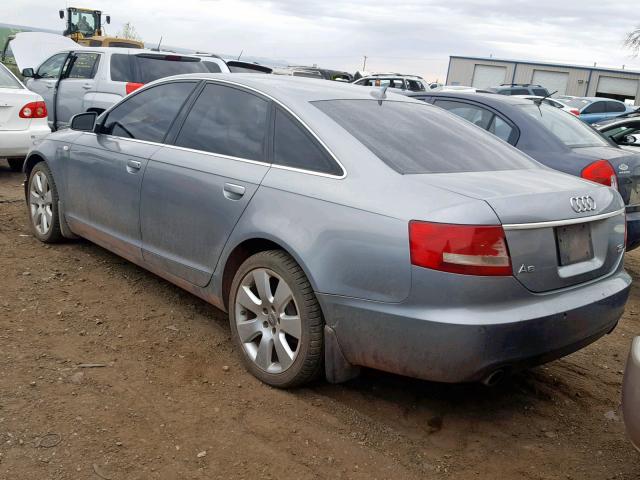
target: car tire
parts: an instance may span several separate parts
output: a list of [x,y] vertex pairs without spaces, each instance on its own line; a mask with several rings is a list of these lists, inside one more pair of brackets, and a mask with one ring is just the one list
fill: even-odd
[[24,162],[24,158],[8,158],[7,161],[11,170],[11,171],[18,172],[22,171],[22,169]]
[[324,323],[320,306],[310,283],[301,268],[293,258],[282,250],[271,250],[258,253],[248,258],[237,271],[232,282],[229,300],[229,318],[233,341],[240,351],[243,362],[248,370],[261,381],[278,388],[290,388],[302,385],[315,379],[321,371],[323,364],[323,331]]
[[63,238],[60,227],[58,204],[58,194],[55,182],[52,174],[48,166],[45,162],[40,162],[34,166],[29,176],[27,188],[27,207],[29,216],[31,231],[37,239],[45,243],[55,243],[61,241]]

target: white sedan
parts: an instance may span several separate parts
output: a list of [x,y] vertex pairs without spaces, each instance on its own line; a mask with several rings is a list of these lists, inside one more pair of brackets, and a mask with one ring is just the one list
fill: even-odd
[[47,109],[42,97],[26,88],[14,74],[0,63],[0,158],[7,158],[12,170],[19,171],[22,167],[23,161],[29,149],[50,133],[47,121]]

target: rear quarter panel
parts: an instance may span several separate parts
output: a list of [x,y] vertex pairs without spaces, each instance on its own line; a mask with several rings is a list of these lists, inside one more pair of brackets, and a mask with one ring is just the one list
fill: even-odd
[[[402,220],[299,194],[284,191],[269,185],[269,179],[265,178],[227,243],[225,250],[214,274],[217,278],[213,285],[220,285],[226,259],[235,246],[248,239],[262,238],[276,242],[288,251],[302,267],[316,292],[360,298],[385,302],[400,302],[408,296],[411,284],[411,269],[408,240],[408,224]],[[289,173],[273,169],[266,176]],[[341,182],[334,179],[325,179],[329,182]]]

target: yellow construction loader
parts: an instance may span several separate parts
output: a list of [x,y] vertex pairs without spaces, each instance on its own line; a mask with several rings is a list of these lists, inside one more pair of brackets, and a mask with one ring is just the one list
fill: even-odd
[[[65,19],[66,14],[66,27],[62,35],[70,38],[81,45],[89,46],[133,48],[144,48],[144,43],[140,41],[103,35],[102,18],[102,11],[72,7],[69,7],[65,10],[59,10],[60,19]],[[105,22],[110,25],[110,16],[105,14]]]

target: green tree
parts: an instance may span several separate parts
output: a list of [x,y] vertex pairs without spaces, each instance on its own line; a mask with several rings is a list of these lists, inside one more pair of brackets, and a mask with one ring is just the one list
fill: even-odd
[[130,22],[126,22],[123,26],[121,31],[116,35],[120,38],[134,40],[141,40],[141,38],[138,34],[134,26]]

